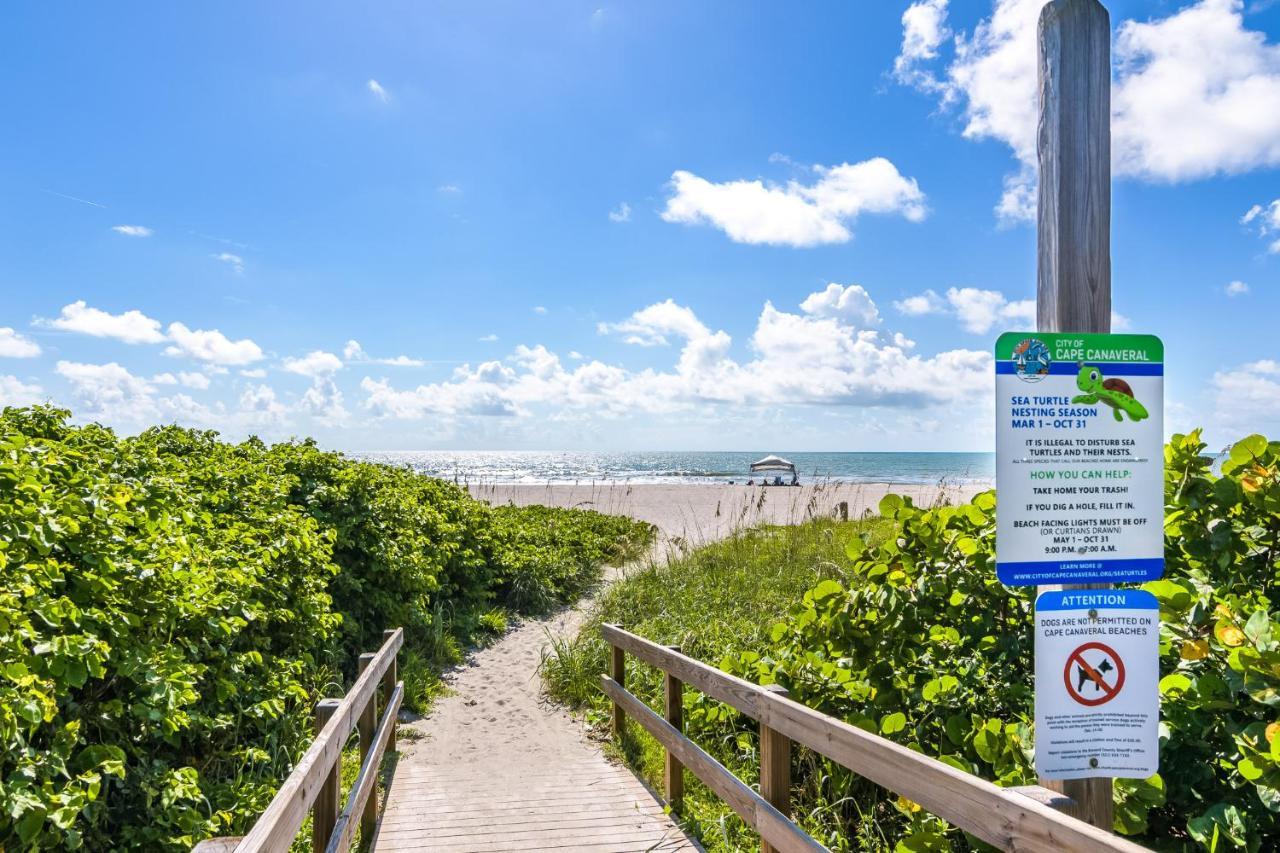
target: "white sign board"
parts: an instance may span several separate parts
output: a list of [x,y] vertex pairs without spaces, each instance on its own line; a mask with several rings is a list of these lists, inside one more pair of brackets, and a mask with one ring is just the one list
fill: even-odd
[[1160,577],[1163,571],[1163,345],[1155,336],[1012,332],[1001,335],[996,344],[996,476],[998,493],[996,555],[998,578],[1005,584],[1020,585],[1142,582]]
[[1143,590],[1076,590],[1045,592],[1037,598],[1035,620],[1035,769],[1040,778],[1060,780],[1097,777],[1146,778],[1158,772],[1159,674],[1159,612],[1156,597]]

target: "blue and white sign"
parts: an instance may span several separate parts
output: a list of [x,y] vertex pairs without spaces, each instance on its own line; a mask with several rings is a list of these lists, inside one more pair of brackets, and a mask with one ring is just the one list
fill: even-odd
[[996,343],[996,478],[998,491],[996,557],[998,578],[1008,585],[1031,585],[1141,582],[1158,578],[1163,572],[1163,346],[1155,336],[1013,332],[1002,335]]
[[1158,772],[1159,682],[1159,607],[1154,595],[1142,590],[1075,590],[1044,592],[1037,598],[1035,620],[1035,767],[1039,777],[1058,780],[1098,777],[1147,778]]

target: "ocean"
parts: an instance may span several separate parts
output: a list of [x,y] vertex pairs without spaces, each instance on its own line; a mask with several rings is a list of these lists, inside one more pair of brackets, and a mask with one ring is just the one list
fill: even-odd
[[[633,483],[744,483],[751,478],[748,466],[768,453],[764,452],[610,452],[552,451],[386,451],[350,454],[358,458],[407,467],[424,474],[461,483],[578,483],[607,481]],[[915,484],[991,482],[994,478],[994,453],[906,452],[777,453],[795,464],[801,483],[832,481],[860,483],[878,482]]]

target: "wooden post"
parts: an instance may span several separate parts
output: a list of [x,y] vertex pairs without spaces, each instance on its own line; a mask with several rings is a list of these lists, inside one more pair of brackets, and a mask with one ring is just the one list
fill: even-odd
[[[791,740],[786,736],[760,723],[760,795],[786,817],[790,817],[791,758]],[[766,685],[764,689],[785,697],[789,691],[778,685]],[[762,853],[777,853],[772,845],[762,839],[761,846]]]
[[[619,686],[625,688],[625,652],[620,646],[611,646],[611,667],[610,676]],[[613,733],[616,739],[621,742],[625,732],[625,713],[620,704],[614,701],[612,712],[612,723]]]
[[[382,707],[387,707],[398,682],[398,653],[393,658],[382,679],[381,688],[382,695],[381,699]],[[391,752],[397,752],[396,737],[396,725],[393,723],[388,741],[387,750]],[[383,641],[384,645],[395,632],[394,628],[383,631]]]
[[[682,813],[684,789],[683,766],[668,748],[665,752],[664,778],[667,801],[673,813]],[[683,733],[683,682],[669,672],[664,671],[665,719],[676,730]],[[680,653],[680,646],[669,646],[671,651]]]
[[[359,736],[361,767],[369,760],[378,721],[378,698],[375,690],[359,716],[357,726]],[[360,820],[361,838],[367,841],[372,839],[376,830],[378,808],[377,777],[375,769],[373,788],[365,804]],[[358,658],[358,673],[363,674],[376,656],[376,653],[363,653]]]
[[[312,834],[313,853],[325,853],[340,812],[341,776],[341,753],[339,752],[334,761],[333,765],[325,775],[318,796],[313,805],[312,814],[313,821]],[[321,699],[315,707],[315,734],[318,736],[338,708],[341,700],[335,699]]]
[[[1042,9],[1038,27],[1040,112],[1038,145],[1039,153],[1037,311],[1038,330],[1049,332],[1109,333],[1111,308],[1110,236],[1110,31],[1108,11],[1096,0],[1053,0]],[[1071,781],[1039,780],[1042,786],[1073,799],[1076,815],[1110,832],[1113,824],[1112,781],[1106,777]]]

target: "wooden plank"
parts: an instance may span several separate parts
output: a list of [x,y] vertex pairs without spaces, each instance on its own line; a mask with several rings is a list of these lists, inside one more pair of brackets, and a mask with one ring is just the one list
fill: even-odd
[[[791,773],[791,742],[789,738],[760,722],[760,795],[781,814],[789,819],[791,814],[790,801]],[[787,691],[777,685],[770,685],[765,688],[779,697],[787,695]],[[762,840],[762,853],[778,853],[767,840]]]
[[[341,788],[341,752],[323,773],[321,787],[312,809],[312,848],[315,853],[326,853],[338,817]],[[340,706],[342,700],[332,699],[322,699],[315,707],[315,727],[317,736],[323,731]]]
[[601,676],[601,685],[605,693],[662,745],[675,753],[684,765],[781,853],[827,851],[824,847],[780,813],[773,806],[714,759],[622,687],[606,676]]
[[375,732],[370,739],[369,749],[362,761],[361,768],[354,782],[345,807],[335,826],[332,839],[326,849],[326,853],[344,853],[350,848],[357,824],[355,817],[360,816],[359,824],[363,839],[372,839],[376,832],[376,808],[373,814],[373,824],[366,826],[368,803],[376,803],[376,785],[383,756],[396,725],[396,718],[403,699],[404,688],[401,682],[391,694],[391,704],[386,708]]
[[[1040,111],[1039,156],[1037,323],[1040,331],[1109,333],[1112,301],[1110,243],[1111,184],[1110,175],[1110,28],[1108,11],[1096,0],[1054,0],[1042,9],[1038,27]],[[1061,781],[1040,779],[1041,786],[1063,794],[1072,801],[1071,813],[1109,831],[1113,825],[1113,792],[1110,778]],[[1106,588],[1111,585],[1069,586],[1065,588]]]
[[236,848],[237,853],[280,853],[288,850],[320,792],[324,776],[337,760],[353,727],[356,714],[377,688],[379,678],[395,662],[395,657],[403,642],[403,630],[398,628],[390,634],[370,666],[357,680],[253,827]]
[[196,844],[191,853],[232,853],[236,846],[241,841],[241,837],[217,837],[203,840]]
[[1069,816],[1059,814],[1050,807],[856,727],[769,692],[762,687],[720,671],[617,628],[604,625],[605,638],[644,661],[679,674],[685,682],[868,779],[915,802],[923,808],[1003,850],[1054,853],[1062,851],[1121,851],[1136,853],[1144,848]]
[[[666,798],[672,812],[678,814],[683,811],[684,783],[683,767],[676,756],[669,750],[665,750],[664,771],[664,783]],[[670,673],[664,673],[664,717],[671,727],[680,733],[684,732],[683,717],[683,683],[675,676]],[[680,648],[672,645],[669,650],[680,654]]]

